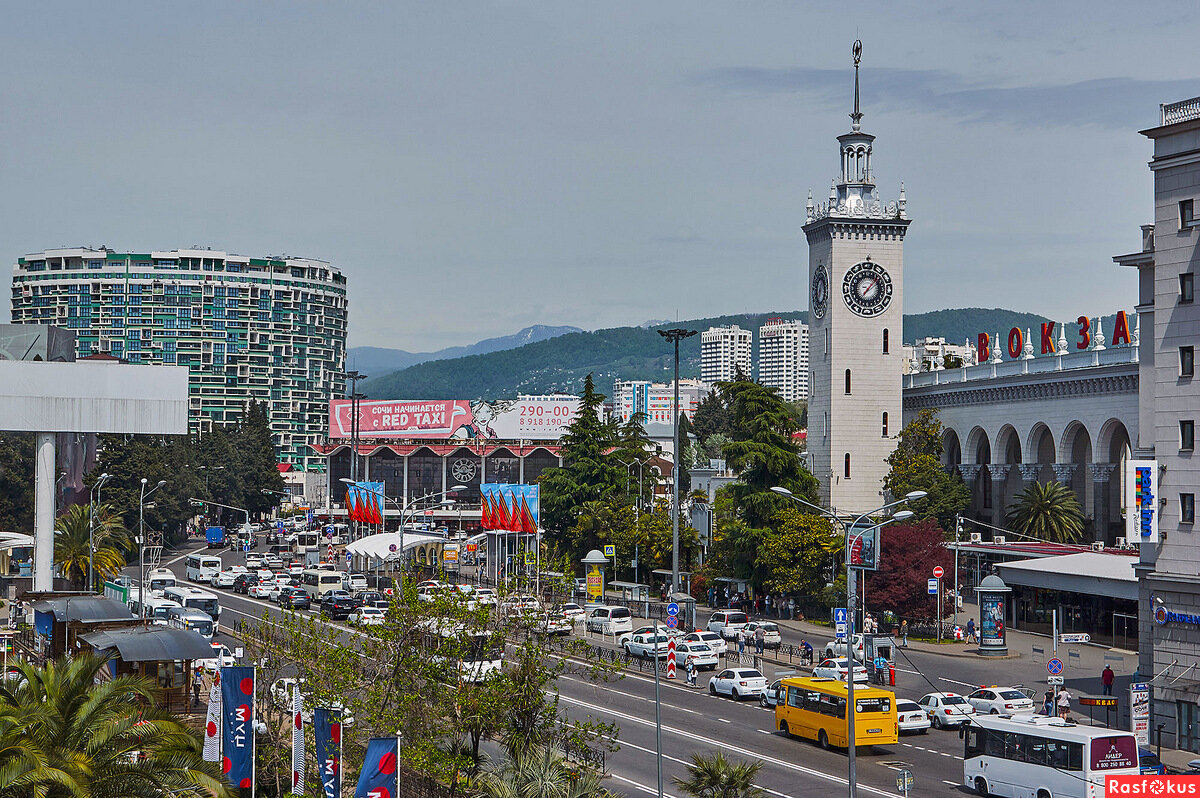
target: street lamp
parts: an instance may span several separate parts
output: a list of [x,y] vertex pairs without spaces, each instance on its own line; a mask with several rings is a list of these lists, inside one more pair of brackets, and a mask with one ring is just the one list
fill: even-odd
[[[659,334],[674,344],[673,419],[673,506],[672,569],[672,592],[679,592],[679,488],[681,471],[680,456],[679,428],[679,342],[684,339],[696,335],[697,331],[684,328],[674,328],[665,330],[658,330]],[[661,798],[662,786],[660,781],[659,790]]]
[[851,563],[851,551],[853,543],[869,533],[892,521],[912,517],[911,511],[903,510],[892,514],[882,523],[861,530],[851,539],[851,530],[857,530],[863,520],[898,506],[927,496],[927,491],[913,491],[898,499],[858,516],[848,526],[845,519],[850,516],[839,516],[835,511],[822,508],[796,496],[790,490],[776,485],[771,491],[791,499],[821,514],[840,530],[845,539],[844,554],[847,576],[847,695],[846,713],[848,740],[848,772],[849,798],[857,798],[856,753],[854,679],[855,658],[853,653],[855,608],[857,595],[855,567]]
[[149,479],[143,477],[140,481],[139,510],[139,533],[138,537],[139,549],[139,572],[138,599],[143,625],[146,625],[146,604],[147,592],[145,588],[145,564],[144,557],[145,547],[144,510],[146,506],[145,499],[166,484],[166,480],[159,480],[155,486],[147,492],[146,487]]
[[99,497],[99,489],[112,478],[109,473],[102,473],[93,486],[90,492],[89,515],[89,551],[88,574],[88,589],[93,591],[95,587],[94,572],[94,529],[95,515]]

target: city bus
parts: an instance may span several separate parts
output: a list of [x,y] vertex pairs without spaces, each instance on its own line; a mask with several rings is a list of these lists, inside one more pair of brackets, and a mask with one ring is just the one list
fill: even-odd
[[184,608],[198,609],[206,613],[216,624],[219,620],[220,608],[217,595],[206,590],[188,586],[177,586],[168,588],[164,592],[164,597],[177,603]]
[[206,554],[193,554],[186,557],[185,576],[188,581],[211,583],[212,579],[222,568],[222,562],[219,557]]
[[178,585],[177,577],[172,570],[165,568],[155,568],[147,574],[148,589],[150,594],[162,591],[169,587]]
[[211,642],[215,636],[217,624],[204,611],[183,607],[175,607],[168,610],[166,623],[168,627],[194,631],[205,639]]
[[502,667],[503,638],[495,638],[490,632],[469,630],[464,624],[446,619],[429,619],[417,623],[422,632],[422,644],[430,653],[431,660],[435,662],[457,661],[460,679],[474,683],[480,682],[495,674],[499,674]]
[[[847,682],[827,678],[794,677],[782,679],[780,690],[783,694],[775,707],[775,724],[777,729],[788,735],[814,740],[824,748],[834,747],[845,748],[850,744],[846,714],[848,691]],[[898,721],[894,694],[888,690],[856,685],[854,692],[855,706],[855,744],[859,746],[896,744],[898,740]]]
[[169,599],[156,597],[148,595],[143,606],[138,593],[132,593],[127,605],[134,615],[140,618],[144,617],[150,620],[153,625],[167,625],[168,619],[169,609],[181,607],[178,603]]
[[333,591],[342,589],[342,573],[334,570],[312,568],[302,571],[300,579],[300,587],[308,594],[310,599],[314,604],[320,602],[325,595]]
[[1061,718],[1031,715],[997,716],[974,715],[961,732],[965,742],[963,783],[981,795],[1045,798],[1104,798],[1105,780],[1108,775],[1139,775],[1139,746],[1133,733],[1104,728],[1080,726]]
[[304,562],[306,554],[310,551],[319,551],[320,542],[319,537],[319,533],[315,531],[300,531],[292,534],[288,538],[291,544],[291,550],[294,556],[294,560],[300,562]]

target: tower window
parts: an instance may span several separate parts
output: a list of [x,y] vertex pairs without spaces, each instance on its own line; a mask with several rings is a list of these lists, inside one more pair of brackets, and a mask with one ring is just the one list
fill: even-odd
[[882,437],[888,437],[888,412],[882,412]]
[[1180,376],[1184,378],[1190,378],[1194,377],[1194,347],[1193,345],[1179,347],[1179,360]]
[[1194,300],[1194,274],[1189,272],[1187,273],[1180,273],[1179,278],[1180,294],[1179,303],[1192,303]]
[[844,458],[844,479],[851,479],[851,457],[850,453],[845,453]]
[[1194,201],[1191,199],[1185,199],[1178,202],[1179,214],[1179,224],[1181,230],[1187,230],[1195,223],[1194,210]]
[[1180,438],[1180,449],[1189,451],[1194,450],[1194,420],[1179,420]]
[[847,395],[851,394],[852,383],[851,382],[851,370],[846,368],[844,378],[844,391]]
[[882,350],[883,354],[889,354],[889,330],[885,328],[882,334]]

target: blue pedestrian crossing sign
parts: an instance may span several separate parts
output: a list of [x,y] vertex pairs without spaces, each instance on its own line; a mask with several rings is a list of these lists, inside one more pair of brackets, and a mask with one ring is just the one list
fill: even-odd
[[611,544],[604,545],[604,557],[615,557],[615,545]]
[[1064,666],[1063,661],[1056,657],[1047,661],[1046,665],[1048,672],[1052,675],[1058,675],[1062,673]]
[[278,520],[277,521],[277,528],[281,533],[284,529],[284,523],[282,519]]
[[673,617],[678,615],[679,609],[679,605],[675,602],[670,602],[667,607],[667,612],[669,616]]

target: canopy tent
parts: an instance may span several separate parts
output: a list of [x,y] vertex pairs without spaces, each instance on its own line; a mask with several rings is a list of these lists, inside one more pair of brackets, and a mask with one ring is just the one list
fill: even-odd
[[121,660],[128,662],[179,661],[205,659],[213,657],[211,645],[197,634],[188,630],[154,626],[146,628],[122,629],[102,631],[81,635],[81,639],[90,644],[97,651],[116,649]]
[[430,534],[389,532],[367,536],[351,543],[346,546],[347,553],[355,556],[382,561],[398,559],[406,552],[424,544],[446,542],[443,536]]

